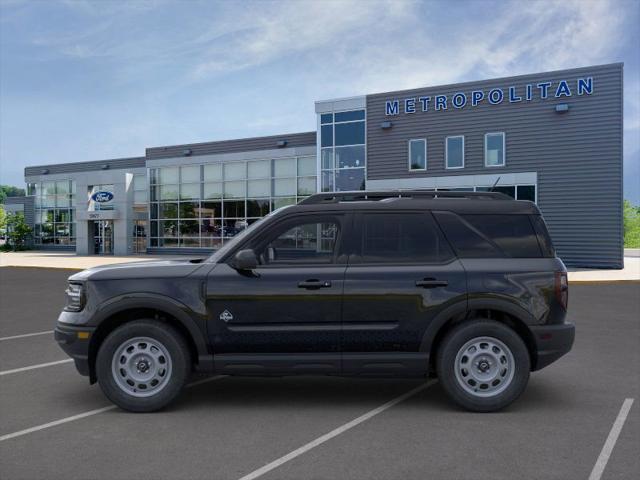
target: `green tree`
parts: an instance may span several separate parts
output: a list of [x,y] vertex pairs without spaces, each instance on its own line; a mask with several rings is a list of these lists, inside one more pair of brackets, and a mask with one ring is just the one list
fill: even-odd
[[31,234],[33,229],[26,223],[23,212],[17,212],[12,214],[7,215],[7,231],[8,243],[14,251],[17,250],[21,250],[25,248],[27,239]]
[[14,186],[4,185],[0,185],[0,203],[4,203],[6,198],[8,197],[25,196],[25,190]]
[[640,207],[632,205],[632,203],[628,200],[624,200],[623,206],[624,228],[624,244],[625,248],[640,248]]
[[7,218],[6,213],[2,205],[0,205],[0,232],[4,232],[4,230],[6,227],[6,222]]

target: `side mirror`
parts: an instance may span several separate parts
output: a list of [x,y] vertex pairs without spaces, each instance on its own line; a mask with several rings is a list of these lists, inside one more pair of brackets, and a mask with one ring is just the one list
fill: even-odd
[[234,268],[241,271],[252,271],[258,267],[258,261],[257,257],[255,253],[252,249],[245,249],[237,252],[234,258],[233,265]]

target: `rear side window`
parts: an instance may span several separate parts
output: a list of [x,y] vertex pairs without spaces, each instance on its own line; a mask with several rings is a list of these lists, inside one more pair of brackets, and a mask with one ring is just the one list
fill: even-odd
[[362,215],[361,259],[362,263],[442,263],[453,259],[453,252],[430,214],[421,212],[415,213],[380,214],[374,213]]
[[535,230],[538,237],[539,244],[542,251],[543,256],[548,258],[552,258],[556,256],[554,248],[546,226],[544,221],[541,215],[532,215],[530,218]]
[[478,214],[458,215],[448,212],[436,213],[438,221],[460,257],[467,258],[496,258],[500,257],[521,258],[540,258],[542,254],[536,233],[528,215],[492,215]]

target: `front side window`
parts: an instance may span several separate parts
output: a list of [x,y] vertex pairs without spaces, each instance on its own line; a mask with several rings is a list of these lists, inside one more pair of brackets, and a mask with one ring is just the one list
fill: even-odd
[[427,152],[427,144],[426,139],[417,139],[409,141],[409,170],[427,170],[427,162],[426,158]]
[[505,166],[505,133],[487,133],[485,136],[485,166],[489,167],[498,166]]
[[449,169],[464,168],[464,136],[453,136],[446,138],[446,144],[445,148],[446,152],[446,168]]
[[272,238],[268,243],[257,252],[261,263],[265,265],[290,264],[324,264],[333,262],[338,237],[339,225],[337,221],[316,221],[302,220],[294,225],[289,224]]
[[387,214],[364,214],[363,219],[360,255],[362,263],[441,263],[450,260],[453,255],[449,246],[430,214],[419,212],[417,213]]

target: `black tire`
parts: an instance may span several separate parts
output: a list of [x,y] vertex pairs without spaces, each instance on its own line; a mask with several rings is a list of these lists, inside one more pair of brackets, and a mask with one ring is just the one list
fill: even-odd
[[[96,373],[99,384],[106,397],[122,409],[133,412],[152,412],[163,408],[173,401],[181,391],[189,377],[191,370],[191,361],[189,348],[183,336],[173,327],[163,322],[149,319],[142,319],[127,323],[117,328],[108,335],[100,345],[96,360]],[[127,341],[139,337],[143,337],[151,339],[160,343],[169,357],[171,367],[166,378],[162,380],[162,388],[157,392],[145,397],[139,397],[126,391],[119,385],[112,367],[112,362],[120,347]]]
[[[436,361],[436,368],[439,380],[449,397],[460,406],[468,410],[476,412],[490,412],[499,410],[504,408],[513,402],[522,394],[528,382],[530,371],[530,358],[526,345],[517,333],[507,326],[496,321],[484,319],[475,319],[462,323],[451,330],[444,338],[438,349]],[[489,382],[489,388],[504,388],[503,392],[497,390],[495,394],[482,392],[474,385],[472,380],[465,379],[461,369],[460,374],[456,377],[456,358],[463,347],[468,343],[479,337],[487,337],[496,339],[507,347],[512,355],[514,365],[512,370],[513,375],[510,381],[505,381],[503,386],[491,387]],[[476,393],[471,394],[467,389],[475,389]],[[468,385],[462,385],[464,379]],[[461,358],[466,355],[461,354]]]

